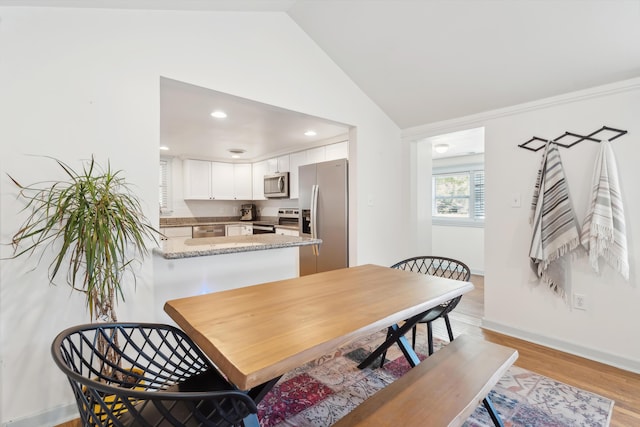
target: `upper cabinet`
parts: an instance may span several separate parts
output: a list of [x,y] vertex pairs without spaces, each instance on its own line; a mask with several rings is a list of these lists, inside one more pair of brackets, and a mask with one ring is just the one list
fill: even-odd
[[283,156],[273,158],[251,164],[239,164],[198,160],[183,160],[184,180],[184,199],[189,200],[267,200],[264,196],[264,176],[275,172],[290,172],[290,199],[297,199],[299,194],[298,183],[298,168],[303,165],[339,159],[348,157],[348,141],[317,147]]
[[187,159],[183,161],[184,183],[184,198],[187,200],[251,200],[253,195],[252,192],[252,175],[251,164],[237,164]]

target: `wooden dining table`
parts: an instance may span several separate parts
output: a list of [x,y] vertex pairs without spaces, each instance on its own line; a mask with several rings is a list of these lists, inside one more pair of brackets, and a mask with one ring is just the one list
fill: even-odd
[[[284,280],[167,301],[163,308],[168,314],[239,389],[246,390],[258,403],[282,375],[308,362],[327,354],[351,340],[391,327],[395,332],[377,350],[378,355],[395,343],[399,344],[406,357],[417,362],[417,357],[403,336],[425,311],[473,289],[472,283],[368,264]],[[375,352],[360,367],[366,366],[376,358]]]

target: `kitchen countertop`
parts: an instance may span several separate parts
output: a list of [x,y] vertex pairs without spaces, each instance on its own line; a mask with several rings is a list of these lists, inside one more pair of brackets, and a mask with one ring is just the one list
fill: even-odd
[[197,219],[195,217],[191,219],[183,219],[179,222],[165,223],[160,224],[159,228],[191,227],[196,226],[219,225],[242,225],[265,224],[273,225],[278,228],[282,228],[286,229],[295,230],[299,229],[299,225],[280,225],[277,220],[270,218],[263,220],[243,221],[230,219],[230,220]]
[[275,234],[259,234],[255,235],[197,238],[170,238],[160,242],[161,246],[153,251],[168,259],[175,259],[255,251],[319,244],[323,243],[321,239],[315,239],[304,237],[279,235]]

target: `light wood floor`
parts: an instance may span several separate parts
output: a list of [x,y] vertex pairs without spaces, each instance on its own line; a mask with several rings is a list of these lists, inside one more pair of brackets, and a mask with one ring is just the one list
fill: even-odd
[[[474,291],[465,295],[450,317],[455,337],[463,333],[482,337],[487,340],[514,348],[519,351],[519,357],[515,364],[521,367],[573,386],[599,394],[615,401],[611,427],[640,426],[640,375],[632,373],[525,341],[482,329],[480,320],[484,314],[484,281],[482,276],[471,276],[475,287]],[[437,320],[434,324],[434,336],[448,340],[444,322]],[[81,427],[80,421],[74,420],[56,427]]]
[[[640,374],[636,374],[576,356],[525,341],[482,329],[480,320],[484,313],[483,307],[484,281],[482,276],[471,276],[476,289],[465,295],[450,317],[455,337],[463,333],[482,337],[487,340],[514,348],[519,351],[519,357],[515,364],[523,368],[571,385],[606,397],[615,401],[611,426],[616,427],[640,426]],[[442,339],[448,340],[444,321],[435,321],[434,326],[434,335]]]

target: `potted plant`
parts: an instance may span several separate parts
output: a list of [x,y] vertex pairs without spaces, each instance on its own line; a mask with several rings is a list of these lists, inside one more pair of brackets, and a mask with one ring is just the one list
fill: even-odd
[[[9,174],[10,179],[19,187],[19,197],[27,202],[24,210],[30,212],[12,239],[14,250],[13,258],[32,254],[46,247],[53,249],[54,257],[49,267],[48,275],[51,285],[60,274],[66,274],[66,280],[73,290],[83,293],[92,321],[117,322],[116,306],[120,300],[124,301],[123,278],[148,253],[147,242],[156,241],[156,231],[142,212],[140,202],[131,191],[121,171],[112,171],[109,163],[104,169],[92,159],[85,162],[81,171],[77,171],[62,161],[54,159],[67,176],[64,180],[41,182],[29,185],[23,185]],[[118,356],[109,353],[108,359],[119,365]],[[131,274],[134,286],[136,274]]]

